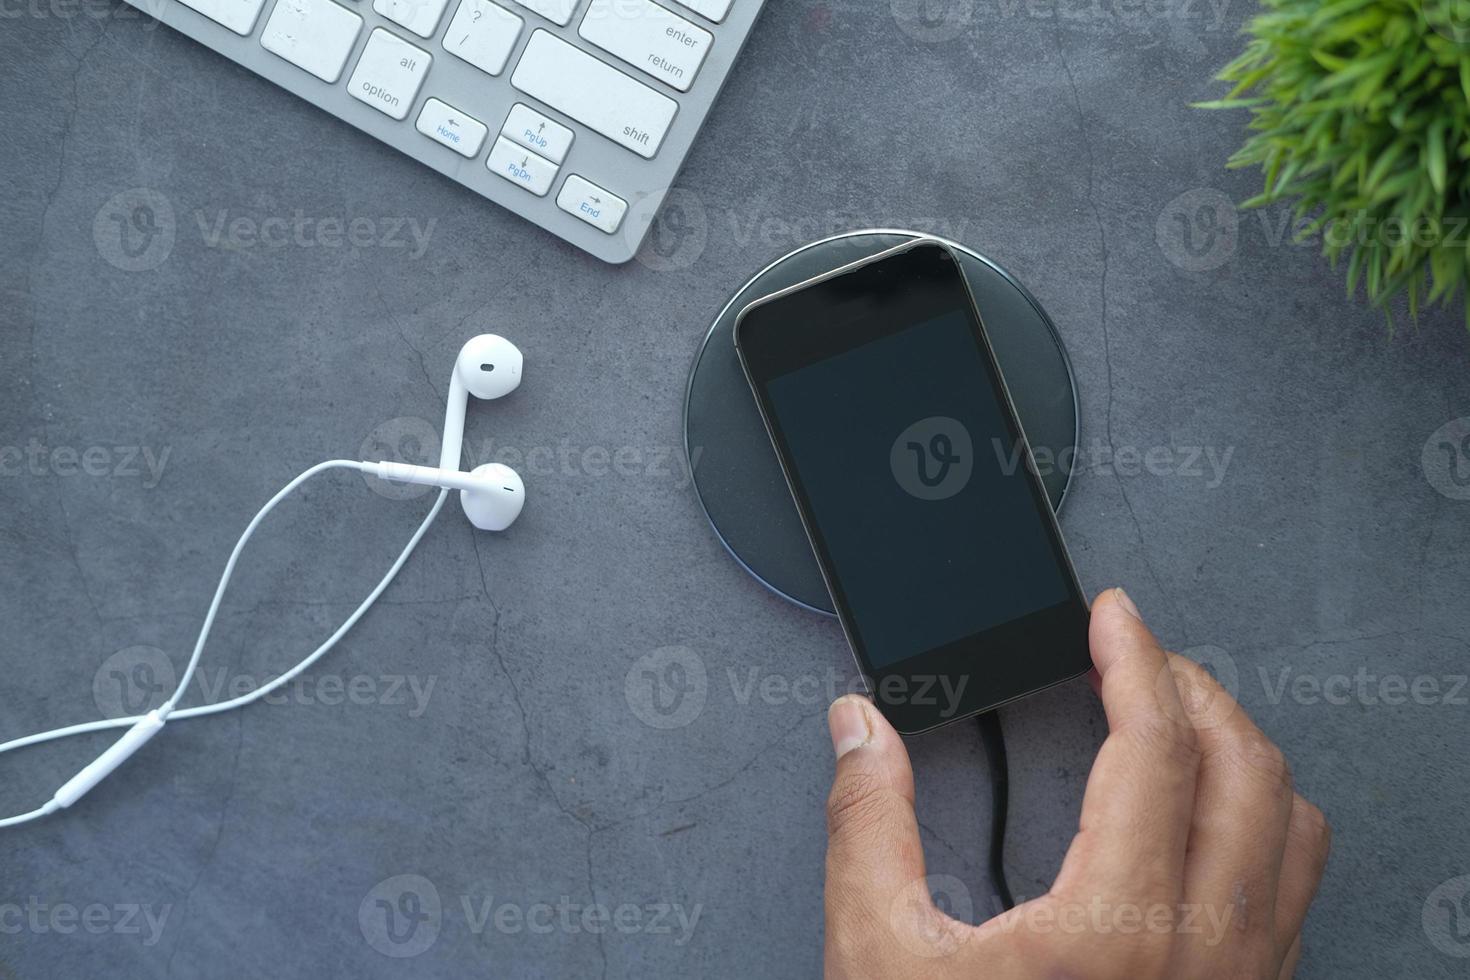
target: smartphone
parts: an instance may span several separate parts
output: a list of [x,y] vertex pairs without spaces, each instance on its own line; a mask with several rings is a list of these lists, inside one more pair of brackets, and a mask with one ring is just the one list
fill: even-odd
[[736,348],[851,648],[874,701],[901,733],[915,734],[976,714],[1083,674],[1089,669],[1088,608],[969,286],[954,254],[940,242],[918,239],[753,302],[739,314],[734,330]]

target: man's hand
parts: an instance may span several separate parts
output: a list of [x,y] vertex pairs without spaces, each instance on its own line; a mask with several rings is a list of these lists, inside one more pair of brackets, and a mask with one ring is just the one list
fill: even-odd
[[835,701],[828,716],[838,767],[828,806],[829,844],[826,867],[826,971],[829,977],[912,977],[1265,978],[1290,977],[1300,954],[1300,931],[1328,858],[1330,832],[1320,811],[1295,793],[1284,756],[1207,672],[1191,661],[1163,651],[1124,592],[1112,589],[1094,601],[1090,646],[1110,730],[1088,780],[1077,832],[1051,891],[977,927],[956,921],[933,906],[914,809],[914,780],[904,742],[869,702],[853,695]]

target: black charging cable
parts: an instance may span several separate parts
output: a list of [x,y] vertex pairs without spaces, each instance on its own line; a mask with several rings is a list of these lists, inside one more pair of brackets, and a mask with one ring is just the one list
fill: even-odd
[[1008,768],[1006,747],[998,711],[991,711],[977,716],[978,723],[988,762],[992,796],[992,817],[988,864],[991,883],[1004,911],[1012,909],[1015,903],[1006,878],[1004,863],[1004,842],[1008,809]]

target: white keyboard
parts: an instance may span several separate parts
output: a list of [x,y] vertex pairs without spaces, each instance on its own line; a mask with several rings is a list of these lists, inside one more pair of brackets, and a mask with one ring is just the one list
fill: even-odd
[[159,0],[127,0],[143,11],[604,261],[622,263],[635,255],[765,0]]

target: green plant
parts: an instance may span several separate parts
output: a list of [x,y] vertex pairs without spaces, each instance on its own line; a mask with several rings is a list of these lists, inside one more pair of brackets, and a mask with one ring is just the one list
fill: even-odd
[[1234,84],[1226,99],[1198,104],[1202,108],[1250,108],[1252,133],[1229,161],[1230,168],[1258,166],[1264,171],[1264,191],[1240,206],[1255,207],[1291,200],[1302,238],[1323,235],[1323,251],[1335,267],[1346,254],[1349,296],[1363,283],[1369,301],[1392,319],[1388,304],[1402,293],[1414,318],[1422,303],[1452,304],[1470,279],[1470,18],[1470,0],[1263,0],[1265,9],[1247,25],[1248,46],[1217,78]]

